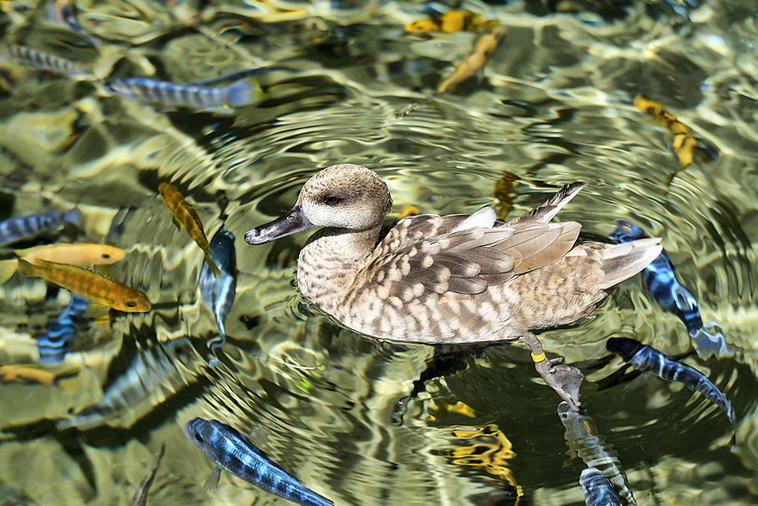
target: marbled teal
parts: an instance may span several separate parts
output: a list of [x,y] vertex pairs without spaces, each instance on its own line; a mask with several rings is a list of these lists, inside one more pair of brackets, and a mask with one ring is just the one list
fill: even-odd
[[305,244],[298,258],[297,285],[305,297],[346,326],[364,334],[394,341],[436,344],[477,343],[519,339],[529,346],[538,373],[574,409],[579,409],[578,391],[583,376],[577,368],[558,364],[561,359],[546,359],[539,339],[531,331],[573,323],[592,312],[614,286],[644,269],[662,251],[657,237],[620,244],[576,242],[581,226],[578,222],[549,222],[587,183],[575,183],[566,186],[539,207],[507,223],[497,221],[494,210],[488,207],[470,215],[417,215],[400,220],[382,237],[383,221],[393,204],[387,184],[372,170],[355,164],[339,164],[321,170],[305,183],[294,206],[275,221],[250,229],[244,236],[248,244],[262,244],[314,226],[324,227]]

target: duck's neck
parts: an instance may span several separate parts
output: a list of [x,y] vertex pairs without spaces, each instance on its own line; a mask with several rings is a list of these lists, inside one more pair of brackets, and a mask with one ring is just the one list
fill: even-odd
[[364,267],[367,260],[373,252],[381,230],[381,225],[365,231],[354,231],[343,229],[324,229],[311,238],[301,251],[298,260],[298,286],[303,295],[328,313],[343,302],[347,289],[353,284],[357,272]]

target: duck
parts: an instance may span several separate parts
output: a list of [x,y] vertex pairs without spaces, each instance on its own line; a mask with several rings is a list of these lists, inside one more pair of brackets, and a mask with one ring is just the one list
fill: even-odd
[[537,373],[573,410],[580,410],[579,389],[584,376],[578,368],[562,363],[562,357],[548,358],[535,331],[571,324],[588,315],[607,297],[613,287],[643,270],[662,250],[659,238],[646,238],[619,244],[577,242],[581,224],[573,221],[552,223],[553,217],[588,184],[582,181],[566,185],[544,203],[509,222],[498,221],[493,207],[485,207],[472,214],[424,214],[405,217],[384,231],[384,222],[393,205],[389,187],[375,171],[360,165],[345,163],[321,169],[304,184],[293,207],[273,221],[252,228],[243,235],[249,245],[264,244],[313,227],[322,227],[303,245],[298,258],[296,278],[299,291],[309,301],[343,325],[359,333],[384,340],[435,345],[482,343],[519,340],[528,346]]

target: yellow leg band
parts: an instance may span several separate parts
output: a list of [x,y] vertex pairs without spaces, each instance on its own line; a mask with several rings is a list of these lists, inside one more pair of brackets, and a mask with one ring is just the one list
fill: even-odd
[[532,359],[535,363],[540,362],[546,359],[546,355],[543,351],[540,355],[535,355],[532,353],[531,352],[531,357]]

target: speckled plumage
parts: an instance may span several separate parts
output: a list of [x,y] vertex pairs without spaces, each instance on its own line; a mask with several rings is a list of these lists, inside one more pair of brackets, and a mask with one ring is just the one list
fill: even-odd
[[[366,334],[395,341],[434,343],[463,343],[523,339],[538,357],[542,355],[541,345],[530,331],[571,323],[589,314],[607,295],[610,288],[640,271],[662,251],[657,238],[616,245],[592,242],[575,243],[582,225],[575,222],[549,223],[558,211],[587,184],[569,184],[541,206],[508,223],[496,221],[493,209],[485,208],[472,215],[419,215],[400,220],[380,241],[381,225],[392,204],[388,188],[375,172],[360,166],[344,163],[321,170],[305,184],[294,207],[278,220],[246,232],[245,241],[257,245],[314,226],[326,227],[312,237],[299,254],[297,284],[305,297],[348,327]],[[577,397],[559,392],[562,397]]]

